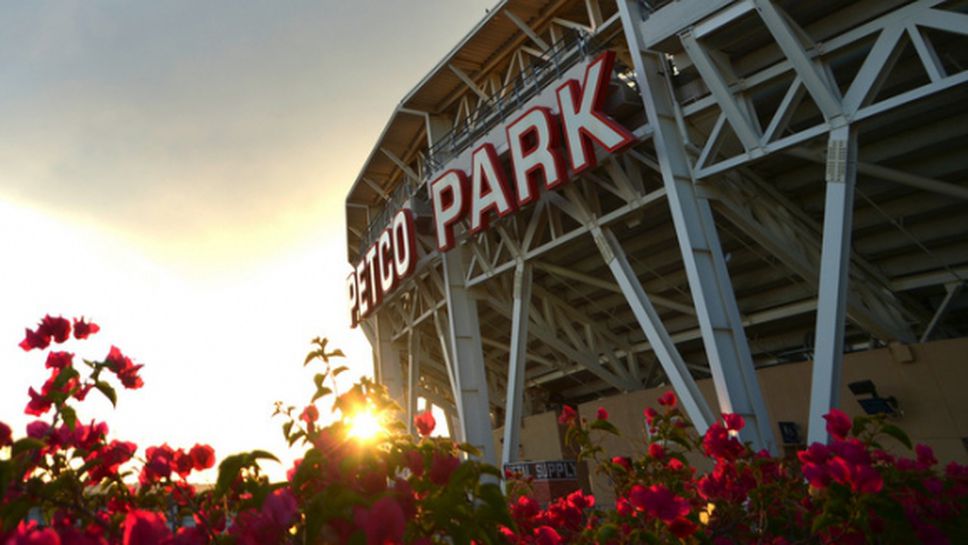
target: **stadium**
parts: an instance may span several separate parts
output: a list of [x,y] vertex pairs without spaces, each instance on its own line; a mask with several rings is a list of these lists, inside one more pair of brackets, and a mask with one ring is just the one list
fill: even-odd
[[624,433],[642,433],[642,408],[671,388],[700,433],[723,412],[741,413],[748,423],[741,438],[773,452],[827,438],[821,416],[834,406],[853,414],[886,414],[944,461],[968,462],[968,298],[962,288],[968,275],[968,37],[968,1],[882,0],[509,0],[500,2],[399,102],[346,197],[349,319],[364,330],[373,348],[375,374],[413,418],[420,400],[445,412],[452,434],[479,447],[495,463],[566,458],[555,411],[568,404],[590,419],[601,405]]

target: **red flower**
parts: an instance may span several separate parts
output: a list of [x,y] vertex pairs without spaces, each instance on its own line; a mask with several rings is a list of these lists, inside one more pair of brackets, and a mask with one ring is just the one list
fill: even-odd
[[827,421],[826,429],[829,434],[835,438],[840,439],[845,439],[852,426],[850,417],[838,409],[834,408],[828,413],[822,417]]
[[172,469],[183,478],[187,477],[194,468],[194,461],[190,454],[179,448],[172,456]]
[[723,413],[722,416],[724,422],[727,430],[737,432],[741,430],[745,427],[745,421],[741,415],[733,413]]
[[431,412],[429,410],[414,416],[414,423],[420,435],[426,437],[430,435],[435,428],[436,422]]
[[51,351],[48,355],[45,365],[48,368],[55,369],[53,368],[60,369],[72,365],[73,354],[65,351]]
[[71,324],[67,319],[60,317],[54,318],[47,314],[42,321],[38,333],[51,336],[56,343],[62,343],[69,338],[71,330]]
[[52,404],[51,400],[45,395],[40,394],[35,391],[33,387],[28,388],[28,393],[30,400],[25,409],[25,414],[36,416],[40,416],[47,412],[51,408]]
[[629,457],[620,456],[616,456],[611,459],[612,463],[621,467],[627,471],[631,469],[631,461]]
[[636,483],[629,492],[629,501],[634,507],[668,523],[678,518],[683,517],[688,514],[690,507],[687,500],[676,495],[661,484],[653,485],[647,488]]
[[97,333],[100,329],[98,325],[92,322],[85,322],[83,316],[79,319],[75,317],[73,321],[74,327],[74,337],[77,339],[86,339],[89,335]]
[[296,499],[288,488],[281,488],[274,491],[265,498],[262,508],[262,512],[276,525],[282,528],[289,528],[292,524],[298,512],[298,504]]
[[[39,528],[35,521],[26,522],[21,521],[6,543],[12,545],[61,545],[61,540],[56,531],[50,528]],[[0,535],[0,537],[7,537],[4,535]]]
[[439,485],[444,485],[448,483],[451,475],[457,468],[461,461],[453,455],[435,452],[429,473],[429,476],[432,482]]
[[601,421],[608,420],[609,415],[606,409],[600,406],[597,410],[596,418]]
[[12,444],[12,429],[6,424],[0,421],[0,448],[7,446]]
[[190,455],[194,465],[194,469],[199,471],[213,467],[215,462],[215,455],[214,450],[211,446],[196,444],[190,451]]
[[643,415],[647,423],[651,426],[658,415],[657,411],[651,407],[647,407],[643,412]]
[[549,526],[545,525],[539,527],[534,530],[535,545],[562,545],[563,540],[556,530]]
[[665,406],[669,409],[673,409],[677,404],[677,397],[673,391],[667,391],[659,397],[658,401],[659,405]]
[[40,349],[45,349],[50,343],[50,337],[43,335],[39,332],[35,332],[29,329],[25,329],[25,339],[18,344],[25,352],[35,348]]
[[403,510],[394,498],[385,496],[373,504],[369,509],[357,508],[354,517],[354,521],[358,527],[362,528],[366,537],[366,545],[378,545],[401,544],[406,524]]
[[665,450],[663,446],[658,443],[650,443],[648,449],[648,455],[654,458],[661,459],[665,456]]
[[135,365],[130,358],[122,354],[120,350],[116,346],[112,346],[105,360],[108,369],[116,374],[118,378],[127,389],[137,389],[143,386],[143,382],[137,372],[143,367],[143,363]]
[[930,446],[922,444],[918,444],[915,446],[915,450],[917,457],[917,461],[918,465],[925,469],[929,468],[937,464],[938,462]]
[[315,423],[319,419],[319,414],[318,410],[315,405],[312,404],[305,407],[300,416],[300,419],[309,424]]
[[573,407],[566,405],[564,405],[558,419],[559,424],[566,425],[572,425],[576,421],[577,417],[577,413]]
[[678,538],[683,539],[695,533],[698,528],[696,524],[683,517],[679,517],[667,523],[669,530]]
[[124,531],[123,538],[123,545],[160,545],[172,536],[167,526],[164,516],[160,514],[143,510],[135,510],[128,513],[123,524]]

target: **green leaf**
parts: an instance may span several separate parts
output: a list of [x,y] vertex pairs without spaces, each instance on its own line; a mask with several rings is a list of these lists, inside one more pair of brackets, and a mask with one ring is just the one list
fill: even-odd
[[285,423],[282,428],[283,429],[284,437],[288,440],[290,436],[292,426],[294,425],[294,422],[290,420]]
[[106,382],[102,381],[97,381],[95,384],[95,388],[99,390],[112,404],[112,406],[116,407],[117,400],[117,396],[116,392],[112,386]]
[[15,457],[25,452],[37,450],[44,446],[44,442],[35,438],[25,437],[27,438],[22,438],[13,443],[12,447],[12,456]]
[[248,454],[236,454],[226,457],[219,465],[219,471],[216,483],[215,492],[216,497],[224,495],[232,484],[244,466],[247,465]]
[[866,427],[870,419],[868,417],[861,415],[854,417],[851,433],[855,437],[862,433]]
[[269,459],[278,462],[280,462],[276,456],[269,452],[261,450],[254,450],[249,453],[250,460]]
[[887,424],[882,427],[881,431],[886,434],[894,438],[903,444],[910,450],[913,448],[912,442],[906,433],[898,427],[890,424]]
[[75,429],[77,418],[76,411],[72,407],[64,405],[60,410],[60,412],[65,424],[67,425],[69,429],[73,431]]
[[603,431],[615,435],[619,435],[619,431],[612,423],[606,420],[596,420],[589,425],[591,429]]

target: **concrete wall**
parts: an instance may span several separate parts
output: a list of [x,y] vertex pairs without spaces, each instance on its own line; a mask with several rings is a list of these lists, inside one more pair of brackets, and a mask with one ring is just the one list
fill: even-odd
[[[968,451],[962,439],[968,437],[968,337],[907,346],[897,346],[845,355],[839,407],[852,417],[864,413],[846,384],[868,378],[874,382],[880,395],[896,397],[904,414],[893,422],[910,435],[913,442],[930,445],[942,464],[952,461],[968,464]],[[779,433],[776,421],[791,421],[800,425],[802,437],[806,436],[812,361],[771,367],[758,371],[759,380],[778,441]],[[623,438],[606,437],[602,444],[610,455],[640,455],[643,451],[644,424],[642,412],[646,406],[658,407],[657,399],[667,388],[658,388],[617,395],[583,404],[577,408],[584,419],[594,419],[599,406],[609,411],[610,419],[621,431]],[[560,435],[553,413],[545,413],[527,417],[522,432],[522,460],[556,459],[561,457]],[[714,411],[717,406],[712,380],[698,380],[699,387]],[[606,493],[607,485],[593,475],[593,490],[605,501],[611,496]],[[884,446],[895,453],[905,454],[906,449],[891,439],[885,439]]]

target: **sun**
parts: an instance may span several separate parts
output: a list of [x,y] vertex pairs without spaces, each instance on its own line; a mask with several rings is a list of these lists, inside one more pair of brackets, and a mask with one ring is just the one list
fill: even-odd
[[369,410],[362,410],[350,416],[348,420],[349,430],[349,436],[363,442],[371,441],[385,431],[384,430],[381,420],[377,414]]

